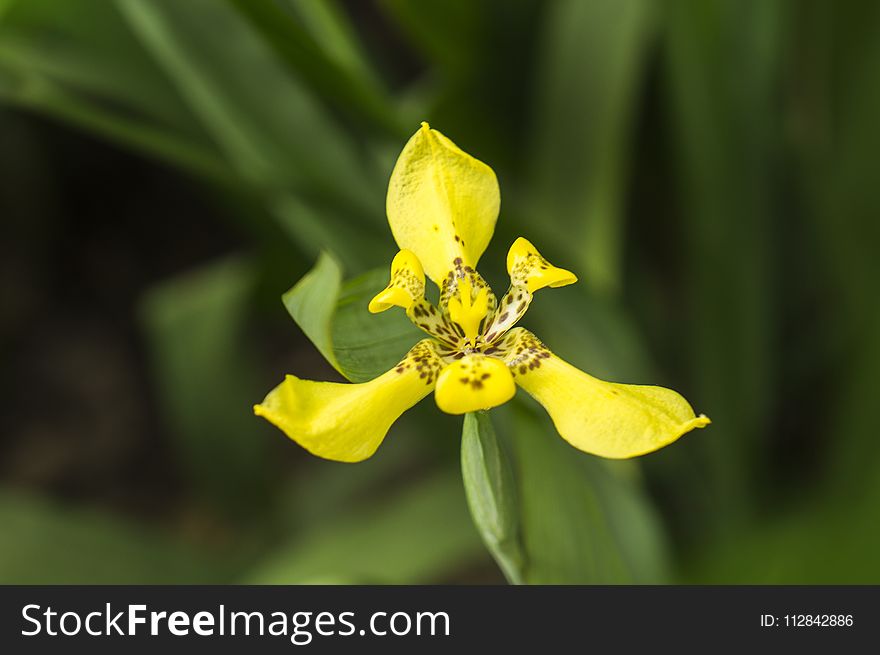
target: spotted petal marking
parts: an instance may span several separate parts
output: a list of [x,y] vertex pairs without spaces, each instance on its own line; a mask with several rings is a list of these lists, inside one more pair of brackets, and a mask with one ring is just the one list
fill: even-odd
[[532,299],[533,295],[524,284],[513,284],[504,296],[494,313],[488,321],[484,333],[484,340],[488,345],[493,343],[515,325],[526,312]]
[[407,250],[400,250],[392,261],[389,284],[370,301],[368,308],[371,313],[377,313],[385,311],[393,306],[397,306],[409,310],[414,303],[424,299],[425,289],[425,277],[420,261],[415,254]]
[[442,370],[438,378],[435,393],[435,399],[439,408],[447,413],[458,414],[487,409],[503,404],[515,395],[515,385],[511,374],[502,360],[473,352],[449,364]]
[[469,284],[471,299],[475,298],[483,289],[487,289],[487,311],[491,312],[497,305],[497,299],[488,284],[474,268],[464,263],[461,258],[457,258],[453,261],[452,266],[440,286],[440,306],[444,308],[448,307],[449,301],[459,294],[459,288],[465,279]]
[[402,375],[410,371],[417,373],[427,386],[432,387],[440,371],[445,364],[438,353],[438,344],[430,339],[424,339],[416,344],[398,364],[394,369],[396,373]]
[[555,267],[547,261],[527,239],[519,237],[512,245],[508,252],[507,259],[507,269],[510,276],[512,285],[525,285],[531,293],[548,286],[554,288],[574,284],[578,278],[568,270]]
[[515,378],[525,376],[528,372],[540,367],[543,361],[550,358],[552,354],[536,336],[523,328],[516,328],[511,330],[495,345],[497,349],[497,356],[503,359]]
[[414,324],[422,330],[455,349],[459,348],[463,345],[464,332],[458,325],[452,322],[446,312],[441,311],[428,301],[423,298],[415,302],[407,311],[407,315]]

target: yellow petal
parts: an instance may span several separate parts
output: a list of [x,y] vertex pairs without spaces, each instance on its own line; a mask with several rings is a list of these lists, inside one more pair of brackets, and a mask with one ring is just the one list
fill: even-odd
[[619,384],[602,381],[579,370],[554,355],[531,333],[521,328],[515,328],[502,341],[506,361],[514,374],[516,382],[541,404],[549,413],[560,435],[575,447],[583,451],[609,458],[628,458],[652,452],[673,442],[692,429],[705,427],[711,421],[703,415],[696,416],[687,401],[675,391],[657,386]]
[[263,403],[254,407],[255,414],[264,417],[279,428],[291,439],[315,455],[328,459],[346,462],[357,462],[370,457],[381,443],[393,422],[405,411],[427,395],[433,387],[442,363],[434,349],[434,341],[427,339],[416,344],[398,366],[379,377],[366,383],[357,384],[322,382],[303,380],[290,375],[267,395]]
[[440,132],[430,129],[426,122],[405,145],[393,170],[389,184],[386,206],[390,227],[399,247],[413,251],[421,262],[427,275],[439,285],[458,257],[464,265],[475,267],[492,236],[500,205],[500,192],[495,174],[490,167],[464,152]]
[[577,277],[568,270],[556,267],[548,262],[527,239],[520,237],[510,247],[507,257],[507,269],[511,279],[511,286],[498,304],[497,308],[485,328],[485,341],[490,344],[513,327],[526,312],[535,292],[545,287],[559,287],[568,285],[577,281]]
[[510,247],[507,258],[507,269],[510,276],[512,285],[525,284],[531,293],[548,286],[554,288],[568,285],[577,281],[577,277],[570,271],[553,266],[547,261],[527,239],[520,237]]
[[470,354],[450,364],[440,372],[435,393],[435,399],[439,408],[445,412],[452,414],[462,414],[483,409],[489,409],[507,402],[515,395],[515,386],[512,375],[503,361],[494,357],[477,354]]
[[393,306],[398,306],[408,309],[417,301],[424,297],[425,287],[425,280],[422,265],[415,254],[407,250],[401,250],[392,260],[389,285],[370,301],[368,308],[371,313],[383,312]]
[[474,347],[477,338],[480,333],[480,325],[487,315],[489,310],[489,289],[486,285],[472,294],[472,286],[468,277],[461,279],[458,285],[458,296],[449,299],[447,308],[450,320],[459,326],[464,333],[464,340]]

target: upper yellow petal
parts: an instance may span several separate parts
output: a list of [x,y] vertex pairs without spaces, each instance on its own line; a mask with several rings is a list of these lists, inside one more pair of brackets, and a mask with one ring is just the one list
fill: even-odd
[[656,386],[619,384],[602,381],[583,372],[554,355],[532,334],[521,328],[515,328],[503,340],[507,362],[514,374],[516,382],[545,407],[562,437],[582,451],[609,458],[628,458],[652,452],[673,442],[692,429],[704,427],[711,422],[705,415],[696,416],[688,402],[673,390]]
[[500,192],[495,174],[489,166],[465,153],[441,133],[423,123],[421,127],[405,146],[393,170],[389,184],[386,206],[390,227],[399,247],[413,251],[421,262],[427,275],[439,285],[458,257],[466,264],[475,267],[491,238],[500,207]]
[[405,411],[427,395],[433,387],[442,363],[436,354],[432,340],[426,339],[415,345],[398,366],[375,379],[365,383],[357,384],[322,382],[303,380],[291,375],[268,394],[262,403],[254,407],[255,414],[262,416],[281,429],[290,438],[315,455],[336,461],[357,462],[370,457],[381,443],[393,422]]
[[435,399],[439,408],[445,412],[452,414],[463,414],[479,410],[489,409],[505,403],[515,395],[515,386],[512,375],[503,361],[494,357],[474,353],[466,356],[450,364],[440,372],[435,393]]

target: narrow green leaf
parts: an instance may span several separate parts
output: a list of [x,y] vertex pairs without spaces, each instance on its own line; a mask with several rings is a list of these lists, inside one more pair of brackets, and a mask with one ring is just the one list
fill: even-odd
[[521,528],[527,563],[525,581],[531,584],[567,584],[660,583],[668,576],[666,548],[660,523],[632,475],[623,475],[603,460],[580,452],[567,445],[555,432],[549,419],[515,401],[501,413],[505,433],[511,435],[516,464],[515,468],[521,514]]
[[353,270],[366,270],[377,262],[376,255],[387,248],[388,237],[356,221],[349,220],[348,214],[326,205],[317,198],[309,198],[290,191],[271,198],[268,203],[270,213],[290,239],[310,258],[316,257],[324,250],[331,250]]
[[875,299],[880,270],[876,247],[880,240],[880,187],[876,183],[876,160],[880,139],[876,124],[880,103],[880,45],[875,28],[880,18],[880,7],[876,3],[848,4],[810,4],[812,28],[804,40],[813,56],[801,66],[816,77],[811,89],[815,96],[803,139],[809,147],[809,174],[802,182],[806,197],[804,201],[821,247],[820,254],[831,276],[827,288],[834,288],[833,298],[822,303],[823,321],[818,321],[816,327],[826,339],[833,330],[841,347],[831,370],[838,372],[832,385],[837,402],[825,425],[835,435],[829,442],[833,474],[828,481],[828,491],[848,500],[864,495],[863,486],[878,484],[877,463],[880,459],[880,442],[877,438],[875,403],[880,356],[880,307]]
[[165,128],[173,128],[189,138],[200,141],[207,136],[194,121],[185,104],[156,64],[132,36],[125,23],[112,2],[58,2],[54,0],[20,0],[11,4],[0,31],[0,61],[24,73],[56,83],[96,105],[101,101],[111,104],[120,116],[133,116]]
[[5,70],[0,63],[0,101],[44,114],[94,132],[106,138],[113,140],[209,178],[213,181],[228,184],[232,177],[231,172],[222,160],[214,153],[180,136],[141,122],[122,117],[74,94],[51,81],[26,75],[20,78],[18,72]]
[[497,437],[488,412],[467,413],[464,419],[461,449],[462,478],[472,518],[486,546],[510,583],[519,584],[523,582],[524,559],[519,534],[519,520],[515,486],[509,461]]
[[[282,4],[273,0],[230,0],[234,5],[263,35],[282,61],[299,75],[327,101],[328,107],[361,121],[365,126],[378,127],[399,137],[403,137],[388,98],[342,11],[331,2],[289,1]],[[369,125],[362,120],[369,119]]]
[[532,137],[532,186],[528,198],[531,216],[542,216],[542,238],[578,258],[578,269],[585,283],[600,292],[617,291],[621,282],[624,198],[637,96],[647,63],[647,47],[653,35],[655,4],[649,0],[600,0],[596,1],[562,0],[548,5],[549,15],[541,41],[539,76],[535,96],[537,100]]
[[404,0],[382,0],[382,7],[402,28],[410,37],[414,45],[425,53],[434,64],[447,75],[455,76],[472,67],[487,35],[481,29],[485,27],[491,14],[491,8],[488,4],[466,0],[424,0],[420,2],[408,2]]
[[704,511],[716,530],[729,530],[748,516],[752,498],[753,466],[765,457],[768,408],[774,396],[776,363],[774,286],[768,283],[782,243],[774,244],[776,214],[772,169],[780,160],[780,137],[784,131],[777,105],[785,62],[786,19],[794,3],[751,0],[744,2],[687,0],[668,4],[663,37],[677,155],[675,162],[681,185],[684,277],[694,317],[685,328],[691,348],[692,376],[700,395],[691,398],[712,417],[714,437],[699,442],[705,464],[698,469],[703,478],[694,481],[705,493]]
[[124,21],[112,3],[59,3],[52,0],[29,0],[9,3],[0,32],[0,100],[64,120],[227,184],[230,171],[209,138],[157,65],[131,36]]
[[412,325],[402,312],[390,310],[380,314],[370,314],[367,309],[370,298],[387,284],[387,269],[379,269],[342,283],[342,269],[333,257],[324,252],[314,268],[282,297],[288,311],[303,331],[336,370],[351,381],[361,382],[374,378],[394,366],[417,340],[422,333]]
[[377,90],[379,86],[379,81],[374,70],[369,65],[367,55],[344,11],[337,0],[325,0],[321,2],[313,2],[309,0],[283,0],[284,4],[301,22],[305,30],[321,47],[327,57],[334,61],[349,74],[350,80],[356,80]]
[[323,109],[309,89],[283,65],[256,29],[227,3],[210,0],[148,0],[117,0],[116,4],[143,45],[152,54],[244,180],[267,192],[294,188],[303,193],[320,196],[326,203],[348,208],[348,219],[379,226],[383,219],[376,208],[382,206],[383,176],[360,157],[353,143]]

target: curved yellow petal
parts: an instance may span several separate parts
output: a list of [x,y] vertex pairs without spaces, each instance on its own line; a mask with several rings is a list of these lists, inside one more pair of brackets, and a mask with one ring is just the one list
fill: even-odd
[[391,175],[386,202],[387,215],[392,232],[400,248],[413,251],[421,262],[427,275],[439,285],[458,257],[466,265],[475,267],[491,238],[500,207],[500,192],[495,174],[490,167],[464,152],[441,133],[422,123],[422,127],[410,139],[401,153]]
[[575,283],[578,279],[572,272],[556,267],[549,263],[527,239],[520,237],[510,247],[507,257],[507,269],[510,276],[512,285],[524,284],[531,293],[548,286],[555,288]]
[[433,387],[442,363],[435,351],[433,340],[426,339],[416,344],[398,366],[375,379],[361,384],[318,382],[300,379],[290,375],[269,393],[261,404],[253,406],[255,414],[264,417],[280,429],[291,439],[313,454],[328,459],[345,462],[357,462],[370,457],[381,443],[393,422],[405,411],[427,395]]
[[515,395],[515,385],[511,373],[503,361],[497,358],[474,353],[466,356],[448,365],[440,372],[435,393],[435,399],[438,406],[442,411],[452,414],[463,414],[474,411],[491,408],[505,403]]
[[516,382],[541,404],[549,413],[560,435],[575,447],[583,451],[608,458],[628,458],[652,452],[673,442],[692,429],[705,427],[711,422],[705,415],[696,416],[688,402],[673,390],[656,386],[619,384],[602,381],[583,372],[554,355],[531,333],[521,328],[515,328],[502,341],[505,358],[515,377]]
[[535,292],[546,287],[560,287],[575,283],[578,279],[571,271],[553,266],[547,261],[527,239],[520,237],[510,246],[507,257],[507,269],[511,279],[510,287],[499,303],[484,331],[486,343],[492,343],[515,325],[526,312]]
[[422,266],[417,256],[409,250],[401,250],[392,260],[389,284],[370,301],[368,308],[371,313],[383,312],[393,306],[398,306],[408,309],[417,301],[424,298],[425,286],[425,279]]

